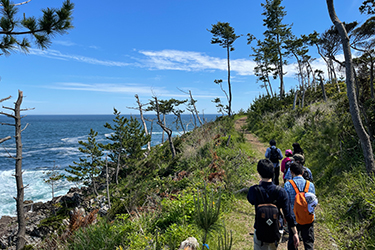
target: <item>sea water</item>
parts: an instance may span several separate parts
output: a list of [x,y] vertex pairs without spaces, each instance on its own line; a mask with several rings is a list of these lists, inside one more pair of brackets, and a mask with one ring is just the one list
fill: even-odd
[[[103,126],[107,123],[113,124],[114,115],[28,115],[22,119],[22,142],[23,146],[22,157],[23,180],[25,188],[25,200],[32,200],[35,202],[52,200],[52,187],[43,181],[46,177],[45,172],[51,170],[55,165],[60,173],[67,173],[63,170],[70,165],[74,165],[73,161],[78,162],[80,157],[85,156],[77,150],[80,146],[78,141],[82,141],[86,142],[91,128],[99,133],[96,139],[98,143],[111,143],[106,137],[110,136],[111,131]],[[14,197],[16,197],[15,168],[15,155],[16,151],[13,126],[2,125],[0,128],[0,139],[11,135],[12,139],[0,144],[0,217],[4,215],[16,216],[16,203]],[[154,119],[154,122],[147,121],[147,125],[149,132],[152,125],[152,137],[151,146],[162,143],[162,136],[163,132],[159,125],[156,125],[155,115],[145,115],[149,120]],[[54,196],[64,195],[74,184],[65,180],[60,180],[54,191]],[[175,119],[174,115],[167,115],[166,120],[167,126],[173,130],[173,136],[181,135],[183,132],[182,128],[176,128]],[[194,128],[192,117],[189,115],[182,115],[182,119],[184,126],[190,130]],[[4,116],[0,118],[0,123],[9,123],[13,124],[15,121]],[[205,115],[204,120],[210,121],[215,119],[217,115]],[[167,140],[166,133],[163,140]]]

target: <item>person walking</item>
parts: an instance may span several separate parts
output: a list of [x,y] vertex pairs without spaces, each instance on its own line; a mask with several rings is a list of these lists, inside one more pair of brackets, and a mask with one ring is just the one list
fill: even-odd
[[291,162],[293,158],[291,158],[293,154],[292,150],[288,149],[285,152],[285,158],[282,160],[281,165],[281,169],[280,169],[283,174],[283,177],[284,183],[286,182],[285,175],[288,169],[287,167],[286,169],[286,163]]
[[[314,209],[318,202],[315,195],[315,188],[313,183],[306,180],[302,177],[303,169],[301,163],[293,162],[290,166],[290,171],[293,178],[289,181],[284,184],[284,188],[288,196],[289,201],[293,212],[294,221],[291,223],[288,222],[288,227],[293,229],[293,226],[296,226],[298,232],[301,236],[303,241],[304,249],[307,250],[313,250],[314,242]],[[290,235],[288,245],[288,250],[293,250],[298,249],[294,243],[294,236]],[[308,205],[306,208],[300,209],[300,204],[298,200],[305,198]]]
[[299,143],[296,142],[292,144],[293,150],[293,155],[297,154],[304,155],[304,152]]
[[283,157],[282,153],[280,149],[276,147],[276,141],[273,139],[271,139],[269,143],[270,145],[269,149],[268,147],[265,153],[265,158],[270,160],[273,164],[275,169],[273,179],[272,181],[277,185],[279,185],[279,181],[280,169],[279,160],[283,159]]
[[280,220],[280,209],[282,210],[283,214],[291,227],[289,228],[290,236],[295,247],[297,247],[299,243],[298,231],[294,225],[294,220],[289,201],[288,196],[285,190],[279,186],[275,185],[272,181],[275,169],[272,162],[268,159],[261,159],[257,165],[257,170],[261,178],[259,185],[254,185],[250,187],[247,196],[248,201],[255,206],[255,210],[256,214],[254,226],[255,231],[254,236],[254,250],[273,250],[277,249],[281,236],[279,220]]
[[[313,180],[313,176],[311,170],[303,165],[305,161],[304,158],[304,156],[299,154],[294,154],[292,158],[292,162],[295,162],[301,164],[303,172],[302,177],[303,175],[303,178],[312,182]],[[290,180],[292,179],[292,175],[289,167],[284,177],[286,181]]]

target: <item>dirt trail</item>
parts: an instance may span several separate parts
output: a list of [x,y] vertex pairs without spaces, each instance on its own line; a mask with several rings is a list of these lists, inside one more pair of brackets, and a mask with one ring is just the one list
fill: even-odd
[[[233,242],[235,243],[233,247],[234,250],[249,250],[253,249],[253,236],[249,234],[254,232],[253,226],[255,215],[254,207],[246,201],[238,201],[234,210],[229,216],[232,225],[237,228],[242,228],[242,232],[237,232],[237,235],[233,235]],[[320,216],[321,210],[318,206],[316,213],[316,220],[314,226],[315,242],[314,249],[319,250],[325,250],[329,249],[336,250],[338,249],[330,236],[329,231],[324,225],[320,223]],[[260,142],[258,138],[244,129],[244,124],[245,126],[247,117],[243,117],[235,121],[235,126],[236,130],[242,132],[247,142],[251,145],[256,157],[260,159],[264,158],[264,154],[267,148],[265,143]],[[288,235],[284,235],[281,244],[279,245],[278,250],[287,250],[287,243]],[[302,243],[298,249],[304,249]],[[284,182],[281,179],[280,184]]]
[[259,158],[264,158],[264,155],[267,148],[264,144],[265,143],[260,142],[259,139],[252,134],[242,128],[246,125],[246,121],[247,117],[243,117],[235,121],[235,128],[238,132],[239,131],[243,132],[244,136],[248,143],[250,143],[257,156],[261,157]]

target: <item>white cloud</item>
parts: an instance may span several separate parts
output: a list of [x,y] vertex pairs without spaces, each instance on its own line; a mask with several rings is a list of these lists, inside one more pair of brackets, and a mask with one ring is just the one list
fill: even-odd
[[[68,90],[89,91],[100,92],[121,93],[125,93],[133,95],[136,93],[143,94],[150,94],[151,92],[151,87],[141,85],[137,84],[123,84],[125,85],[117,84],[102,84],[104,83],[96,84],[90,84],[70,82],[66,82],[64,83],[58,83],[52,86],[47,86],[48,88],[64,90]],[[158,89],[159,91],[163,91],[163,89]]]
[[[227,59],[212,57],[208,56],[203,53],[195,52],[172,50],[163,50],[161,51],[140,51],[138,52],[146,56],[146,59],[140,61],[144,62],[144,67],[148,67],[152,69],[165,70],[197,71],[210,70],[218,70],[227,71]],[[231,71],[236,72],[240,75],[252,75],[255,63],[253,61],[245,59],[234,59],[230,61],[231,65]]]
[[99,47],[94,45],[89,46],[90,49],[97,49],[95,50],[99,49]]
[[54,44],[56,44],[64,46],[74,46],[78,44],[72,43],[74,42],[60,40],[56,40],[55,39]]
[[48,50],[30,49],[30,54],[35,55],[42,56],[55,59],[66,60],[73,60],[77,61],[96,65],[111,66],[116,66],[121,67],[128,66],[131,64],[122,62],[115,61],[101,60],[89,57],[73,55],[64,54],[59,51],[55,50]]
[[[48,50],[30,49],[30,54],[61,60],[72,60],[97,65],[120,67],[134,67],[147,68],[151,70],[164,70],[193,71],[218,70],[223,71],[227,71],[227,58],[222,58],[212,57],[200,52],[172,50],[150,51],[143,50],[137,52],[144,57],[133,57],[134,62],[126,63],[126,62],[106,60],[102,60],[90,57],[75,55],[64,54],[56,50]],[[247,59],[232,59],[230,60],[232,76],[235,77],[235,75],[242,76],[249,76],[254,75],[253,69],[257,65],[254,61]],[[285,66],[286,77],[295,78],[297,71],[296,62]],[[312,62],[312,68],[326,71],[326,65],[323,59],[319,58]],[[340,60],[343,59],[343,56],[339,55],[336,57]]]
[[[104,83],[90,84],[74,82],[66,82],[62,83],[57,83],[53,85],[46,86],[46,88],[62,90],[85,91],[101,92],[114,93],[123,93],[129,95],[139,94],[142,95],[155,95],[161,98],[165,97],[184,98],[188,98],[188,95],[181,92],[171,92],[163,88],[156,88],[151,86],[147,86],[140,84],[129,83],[125,84],[116,84]],[[193,98],[213,98],[218,96],[196,90],[198,91],[196,92],[201,94],[193,94]]]

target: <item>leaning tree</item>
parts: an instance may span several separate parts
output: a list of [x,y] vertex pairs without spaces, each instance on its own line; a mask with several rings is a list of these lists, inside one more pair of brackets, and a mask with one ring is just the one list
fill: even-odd
[[364,157],[367,173],[372,177],[375,173],[375,164],[371,141],[362,123],[355,90],[353,66],[351,50],[350,44],[350,40],[344,25],[339,19],[335,11],[334,7],[333,0],[326,0],[330,18],[333,23],[337,29],[340,35],[343,50],[345,59],[346,79],[347,90],[347,94],[349,102],[350,112],[355,130],[360,140]]

